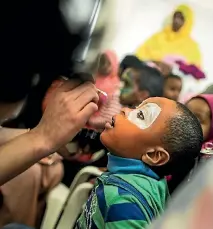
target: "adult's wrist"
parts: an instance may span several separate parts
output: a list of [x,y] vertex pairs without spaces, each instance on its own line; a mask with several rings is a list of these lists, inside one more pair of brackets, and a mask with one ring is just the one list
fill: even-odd
[[34,149],[34,150],[39,158],[43,158],[48,156],[54,152],[53,148],[49,142],[47,137],[42,134],[35,128],[34,129],[28,130],[26,134],[29,138],[29,141],[32,141],[32,146]]

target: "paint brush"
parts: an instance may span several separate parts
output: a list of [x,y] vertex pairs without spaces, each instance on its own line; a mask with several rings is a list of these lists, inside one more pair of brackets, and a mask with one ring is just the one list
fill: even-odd
[[97,91],[102,94],[106,97],[107,97],[107,93],[97,88]]

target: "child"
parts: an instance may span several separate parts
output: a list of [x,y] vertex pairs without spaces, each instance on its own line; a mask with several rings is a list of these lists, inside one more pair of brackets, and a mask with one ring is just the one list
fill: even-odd
[[170,174],[194,161],[200,151],[202,142],[202,130],[196,117],[183,105],[177,102],[163,98],[154,97],[146,100],[134,110],[128,109],[122,109],[121,113],[113,117],[111,123],[107,123],[104,131],[101,135],[101,141],[107,147],[110,152],[108,156],[108,172],[98,178],[95,186],[82,214],[76,224],[76,228],[82,228],[86,229],[95,228],[146,228],[148,224],[164,210],[166,201],[168,196],[167,184],[163,176]]
[[202,128],[204,141],[203,144],[201,152],[201,160],[208,158],[213,156],[213,121],[212,117],[213,113],[213,95],[211,94],[203,94],[192,98],[186,105],[197,117],[200,122]]
[[164,97],[175,101],[178,101],[180,93],[181,93],[182,85],[182,81],[180,77],[176,75],[170,75],[166,77],[165,76],[164,89]]
[[161,97],[163,96],[163,92],[164,78],[161,73],[157,70],[151,67],[141,64],[141,66],[126,69],[121,78],[124,83],[124,87],[121,89],[120,100],[121,104],[125,106],[131,107],[135,107],[136,106],[146,99],[150,97],[154,97],[156,96]]
[[129,68],[140,69],[142,64],[144,67],[145,63],[138,59],[136,56],[132,55],[127,55],[127,57],[126,55],[122,61],[121,60],[119,71],[119,76],[121,77],[125,70]]

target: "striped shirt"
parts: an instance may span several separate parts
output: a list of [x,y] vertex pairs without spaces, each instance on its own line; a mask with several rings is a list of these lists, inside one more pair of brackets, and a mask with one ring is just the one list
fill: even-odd
[[[76,225],[76,229],[119,229],[129,228],[142,229],[147,227],[153,218],[159,215],[164,210],[165,204],[168,194],[167,185],[165,180],[160,180],[156,174],[148,168],[139,160],[127,159],[117,157],[110,155],[109,156],[108,170],[111,172],[103,174],[98,180],[86,204],[85,208]],[[131,190],[127,189],[131,186]],[[141,195],[143,198],[141,201]]]

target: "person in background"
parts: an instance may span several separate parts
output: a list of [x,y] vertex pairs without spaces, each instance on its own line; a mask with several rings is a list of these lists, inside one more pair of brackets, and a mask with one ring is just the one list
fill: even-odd
[[212,157],[213,155],[213,121],[212,117],[213,113],[213,95],[211,94],[201,94],[199,95],[194,97],[189,100],[186,104],[186,105],[197,117],[200,122],[203,132],[203,136],[204,140],[201,152],[201,161],[205,161],[204,160]]
[[201,65],[201,56],[198,44],[193,39],[190,34],[192,29],[193,23],[193,12],[189,6],[185,5],[179,5],[175,10],[172,16],[171,23],[167,26],[161,31],[155,34],[151,37],[143,44],[138,48],[136,52],[136,56],[140,59],[144,61],[162,61],[169,56],[174,56],[178,60],[184,61],[184,62],[189,64],[193,64],[198,67],[202,66]]
[[124,85],[122,89],[121,90],[120,99],[121,105],[127,106],[130,107],[134,107],[136,106],[146,99],[150,97],[156,97],[154,96],[162,97],[163,95],[164,78],[160,72],[156,69],[142,64],[138,66],[140,67],[134,68],[134,67],[126,69],[121,78],[124,83]]
[[121,77],[123,73],[124,73],[126,69],[131,68],[140,69],[141,67],[141,65],[145,65],[144,62],[140,61],[135,55],[128,55],[124,57],[120,64],[119,71],[119,76]]
[[107,147],[110,152],[108,155],[108,172],[98,177],[94,188],[86,204],[85,209],[76,224],[76,229],[105,228],[135,228],[142,229],[146,227],[165,210],[167,199],[169,195],[166,181],[163,177],[187,165],[194,162],[201,149],[202,141],[202,130],[199,122],[195,116],[183,105],[177,102],[163,98],[156,97],[147,99],[135,109],[122,109],[120,114],[113,117],[111,123],[107,123],[104,131],[101,135],[101,141]]
[[115,52],[111,51],[112,50],[108,50],[106,51],[100,55],[99,59],[97,72],[95,75],[95,80],[96,80],[95,84],[97,88],[101,90],[107,94],[107,96],[100,94],[98,106],[99,108],[97,112],[89,119],[88,126],[90,128],[98,130],[102,128],[105,124],[107,121],[111,120],[111,118],[114,114],[119,113],[121,106],[120,108],[119,99],[119,94],[120,80],[118,74],[119,63],[116,55]]
[[164,90],[163,95],[164,97],[172,100],[177,101],[179,100],[179,96],[181,92],[182,88],[182,79],[178,76],[174,75],[170,75],[170,76],[165,77],[164,82]]

